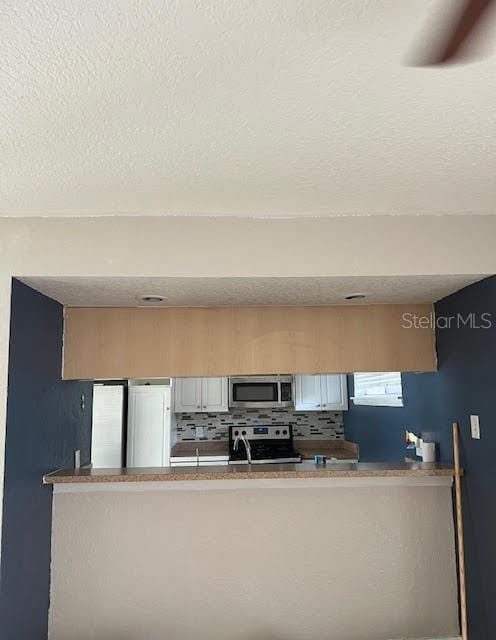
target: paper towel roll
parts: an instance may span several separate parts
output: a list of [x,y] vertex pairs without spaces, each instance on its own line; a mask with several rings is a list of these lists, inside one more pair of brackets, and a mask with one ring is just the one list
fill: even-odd
[[423,462],[435,462],[436,456],[436,446],[434,442],[422,442],[421,449],[421,453]]

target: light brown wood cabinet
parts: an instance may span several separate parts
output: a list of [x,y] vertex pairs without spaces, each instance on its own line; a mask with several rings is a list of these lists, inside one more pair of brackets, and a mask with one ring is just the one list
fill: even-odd
[[63,377],[67,379],[100,378],[198,377],[261,374],[338,373],[369,371],[432,371],[436,369],[435,339],[432,327],[408,328],[404,314],[427,316],[432,312],[432,305],[352,305],[345,306],[297,307],[165,308],[70,308],[66,310]]

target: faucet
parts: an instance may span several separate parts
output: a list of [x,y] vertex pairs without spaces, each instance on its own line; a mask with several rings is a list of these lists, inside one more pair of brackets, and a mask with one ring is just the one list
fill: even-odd
[[234,451],[238,451],[239,441],[242,441],[245,447],[248,464],[252,464],[251,449],[251,447],[249,441],[245,436],[241,435],[237,436],[234,442],[233,447]]
[[241,436],[241,440],[242,440],[245,446],[248,464],[252,464],[251,450],[251,446],[248,439],[243,436]]

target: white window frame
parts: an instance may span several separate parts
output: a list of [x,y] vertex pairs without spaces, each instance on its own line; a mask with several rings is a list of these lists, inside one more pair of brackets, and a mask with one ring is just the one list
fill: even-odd
[[[404,407],[402,391],[401,389],[401,394],[396,393],[387,393],[386,389],[383,394],[368,394],[362,390],[357,391],[357,387],[360,388],[360,380],[359,376],[371,376],[376,375],[384,378],[385,372],[354,373],[354,396],[351,398],[354,404],[360,406],[374,406],[397,407]],[[402,386],[401,373],[399,372],[387,372],[400,377],[400,383]],[[394,379],[390,382],[394,383]]]

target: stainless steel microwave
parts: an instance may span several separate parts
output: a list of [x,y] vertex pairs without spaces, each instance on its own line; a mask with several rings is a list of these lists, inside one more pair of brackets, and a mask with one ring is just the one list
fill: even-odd
[[229,379],[229,406],[235,408],[280,408],[293,406],[293,381],[292,376],[281,376],[257,376],[233,377]]

